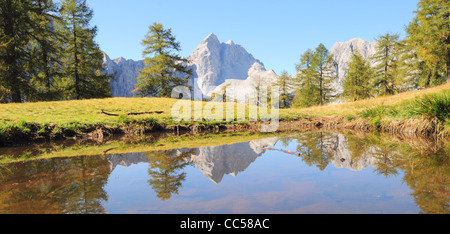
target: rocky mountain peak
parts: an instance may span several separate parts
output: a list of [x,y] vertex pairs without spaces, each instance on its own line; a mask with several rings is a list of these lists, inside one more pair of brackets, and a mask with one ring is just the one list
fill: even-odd
[[330,54],[332,54],[337,66],[336,70],[338,77],[332,85],[332,86],[335,91],[337,95],[343,92],[343,83],[345,78],[347,74],[348,66],[351,60],[353,54],[356,49],[366,60],[369,60],[371,56],[375,55],[376,46],[376,42],[372,42],[359,38],[353,38],[346,42],[338,42],[334,45],[330,51]]
[[206,43],[210,42],[215,43],[215,42],[220,43],[219,39],[218,38],[214,33],[210,33],[207,37],[205,37],[203,41],[199,44]]
[[258,63],[259,69],[263,68],[264,66],[260,61],[256,59],[240,45],[236,44],[230,40],[226,43],[221,43],[215,34],[209,34],[192,53],[189,60],[191,66],[194,71],[194,79],[197,78],[197,84],[196,84],[203,94],[207,94],[217,86],[223,83],[228,79],[234,79],[243,80],[247,79],[249,71],[255,63]]
[[[211,33],[203,39],[189,56],[189,66],[193,71],[193,76],[191,80],[195,82],[193,85],[194,89],[199,90],[205,96],[222,89],[224,86],[235,86],[238,93],[248,93],[252,91],[256,83],[263,81],[265,85],[270,85],[278,79],[278,75],[272,70],[267,71],[263,63],[255,58],[242,46],[230,40],[225,43],[221,42],[215,34]],[[116,79],[111,81],[112,92],[114,97],[133,97],[131,91],[135,88],[136,80],[138,76],[137,70],[141,70],[145,65],[143,60],[135,61],[121,57],[111,60],[105,52],[103,60],[105,67],[105,72],[109,74],[116,73]],[[369,59],[375,52],[376,46],[376,42],[372,42],[358,38],[353,38],[346,42],[337,42],[330,51],[337,65],[336,70],[338,77],[332,85],[336,95],[342,93],[343,89],[343,84],[353,52],[357,49],[364,58]]]

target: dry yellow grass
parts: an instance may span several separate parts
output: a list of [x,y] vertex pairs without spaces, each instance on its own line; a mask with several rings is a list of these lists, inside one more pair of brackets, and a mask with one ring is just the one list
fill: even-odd
[[[108,98],[106,99],[98,99],[46,102],[0,104],[0,126],[4,125],[17,123],[22,121],[43,124],[51,123],[58,124],[64,124],[76,122],[81,123],[97,123],[110,124],[117,123],[119,118],[116,116],[110,116],[100,113],[103,110],[109,113],[124,114],[131,112],[158,111],[164,111],[164,114],[151,114],[132,116],[132,118],[137,120],[147,118],[153,118],[159,120],[168,120],[172,118],[171,114],[172,106],[179,100],[168,98]],[[442,86],[422,90],[405,92],[394,96],[387,96],[335,105],[325,106],[319,106],[299,109],[293,108],[280,110],[280,114],[281,120],[290,119],[296,119],[306,116],[345,116],[354,115],[368,108],[375,108],[382,105],[387,106],[392,106],[397,105],[405,101],[411,100],[418,96],[438,92],[445,89],[450,89],[450,83]],[[245,116],[248,117],[248,109],[247,107]],[[226,106],[224,109],[224,117],[226,114]],[[206,106],[206,101],[201,104]]]
[[42,124],[49,123],[61,124],[74,122],[97,123],[110,123],[117,122],[118,116],[109,116],[101,113],[102,109],[108,113],[123,114],[131,112],[156,111],[164,111],[162,115],[155,114],[136,116],[133,118],[161,118],[170,116],[170,112],[172,105],[178,100],[167,98],[108,98],[106,99],[74,100],[70,101],[41,102],[14,104],[16,103],[4,104],[0,104],[0,122],[8,123],[13,122],[22,121],[38,123]]
[[[191,111],[189,114],[189,120],[197,117],[205,119],[225,119],[229,105],[223,105],[223,112],[216,112],[215,109],[219,108],[222,103],[214,102],[203,102],[181,101],[177,99],[167,98],[108,98],[104,99],[75,100],[67,101],[40,102],[30,103],[16,103],[0,104],[0,125],[13,124],[23,121],[30,123],[46,124],[50,123],[54,124],[83,123],[96,124],[94,123],[113,124],[118,122],[120,117],[103,114],[102,111],[109,113],[123,115],[134,112],[142,112],[163,111],[162,114],[131,115],[127,117],[136,120],[153,118],[159,121],[166,121],[172,119],[172,108],[177,102],[190,104]],[[246,111],[244,118],[248,116],[248,107],[245,105],[231,103],[234,108],[234,117],[237,118],[237,107],[244,107]],[[198,109],[194,103],[200,103],[202,112],[197,112]],[[209,109],[211,111],[204,111]]]
[[442,90],[446,90],[450,89],[450,84],[446,84],[440,86],[426,89],[413,91],[409,91],[395,95],[391,96],[385,96],[369,99],[358,101],[332,105],[326,106],[316,106],[308,108],[293,108],[281,111],[286,115],[301,114],[311,116],[346,116],[355,115],[365,110],[370,108],[374,108],[382,106],[395,106],[407,101],[412,100],[417,97],[438,92]]
[[[15,162],[26,160],[30,160],[47,159],[57,157],[68,157],[81,155],[85,156],[104,155],[106,151],[109,154],[118,154],[138,152],[144,152],[168,150],[184,148],[192,148],[207,147],[223,145],[228,145],[256,140],[271,137],[278,137],[291,135],[291,132],[277,133],[261,133],[251,134],[243,132],[229,133],[202,135],[196,135],[168,136],[152,141],[151,136],[142,137],[141,142],[129,142],[125,139],[114,141],[109,141],[99,145],[96,144],[92,145],[86,144],[80,147],[82,143],[67,147],[56,145],[52,148],[45,150],[35,150],[40,148],[40,145],[36,145],[32,148],[14,149],[15,157],[9,157],[8,151],[0,153],[0,165]],[[39,152],[31,157],[28,153],[34,150]]]

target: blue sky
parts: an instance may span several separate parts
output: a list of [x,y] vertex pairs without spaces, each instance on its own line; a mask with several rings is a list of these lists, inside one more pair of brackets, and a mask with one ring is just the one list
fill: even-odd
[[229,0],[225,1],[207,0],[176,1],[161,0],[88,0],[88,4],[94,11],[94,17],[92,23],[98,27],[98,34],[96,40],[102,49],[113,59],[121,56],[128,59],[141,60],[143,47],[140,43],[152,22],[160,22],[167,28],[172,28],[173,33],[181,45],[180,55],[187,57],[208,34],[213,33],[223,42],[230,40],[241,45],[257,59],[263,62],[267,69],[274,69],[276,73],[280,74],[282,70],[287,70],[292,75],[295,71],[295,65],[299,60],[300,55],[309,48],[314,49],[321,42],[330,50],[335,42],[343,42],[356,37],[371,41],[386,32],[399,33],[402,39],[405,35],[405,27],[413,18],[418,0],[378,0],[374,1],[360,0],[317,0],[313,1],[299,0],[294,1],[282,0],[272,1],[262,0]]

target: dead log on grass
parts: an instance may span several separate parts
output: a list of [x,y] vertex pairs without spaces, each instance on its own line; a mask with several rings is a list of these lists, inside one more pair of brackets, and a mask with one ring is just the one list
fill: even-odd
[[[128,116],[132,115],[136,115],[153,114],[161,114],[165,112],[161,111],[151,111],[149,112],[132,112],[124,114],[124,115]],[[106,112],[103,110],[101,110],[101,113],[106,115],[113,116],[120,116],[119,114],[115,114]]]

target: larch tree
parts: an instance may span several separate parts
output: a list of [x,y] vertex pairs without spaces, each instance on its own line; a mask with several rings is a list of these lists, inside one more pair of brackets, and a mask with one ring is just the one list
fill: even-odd
[[274,84],[274,85],[279,87],[280,88],[279,95],[280,108],[288,108],[292,105],[291,104],[293,98],[291,94],[292,91],[294,87],[293,83],[292,78],[288,73],[286,70],[283,70],[280,77],[279,78]]
[[33,85],[33,94],[28,99],[28,101],[35,101],[55,100],[60,98],[59,94],[59,88],[56,81],[61,69],[61,65],[60,58],[62,50],[61,42],[61,38],[57,32],[55,25],[60,19],[58,13],[59,10],[53,0],[36,0],[30,2],[34,5],[30,13],[31,18],[34,22],[32,29],[32,40],[30,43],[30,61],[29,72],[31,76],[31,81]]
[[299,107],[307,107],[312,106],[319,103],[319,91],[317,86],[315,82],[316,78],[315,79],[316,73],[316,63],[314,63],[314,52],[309,48],[305,53],[301,55],[300,59],[300,63],[296,65],[296,69],[297,73],[296,77],[298,85],[298,87],[295,92],[295,97],[293,103],[294,106]]
[[314,53],[313,63],[315,64],[316,72],[316,81],[317,87],[319,94],[319,105],[323,105],[331,100],[331,94],[333,90],[330,86],[331,82],[337,78],[336,66],[333,57],[325,46],[321,43],[316,49]]
[[30,84],[30,76],[26,69],[29,65],[29,43],[31,39],[31,34],[30,25],[34,25],[30,15],[31,4],[29,0],[0,0],[0,84],[3,95],[3,100],[9,100],[13,102],[19,103],[24,100],[24,94],[29,92],[32,88]]
[[433,67],[429,67],[426,61],[420,58],[419,54],[417,52],[417,48],[418,46],[411,42],[410,38],[406,38],[406,39],[402,41],[402,50],[404,51],[401,55],[399,62],[399,66],[403,79],[404,85],[408,88],[416,89],[424,87],[428,87],[440,84],[442,84],[444,78],[443,78],[442,74],[445,73],[443,66]]
[[136,89],[132,91],[137,93],[143,97],[148,96],[167,97],[171,97],[172,89],[177,86],[186,86],[192,74],[192,70],[187,65],[187,60],[175,53],[180,51],[180,44],[172,33],[171,29],[165,29],[161,23],[154,22],[149,28],[149,32],[145,35],[145,39],[143,39],[142,44],[145,47],[143,52],[144,60],[146,67],[139,71],[136,88]]
[[296,96],[294,102],[294,106],[307,107],[317,105],[323,105],[330,101],[332,97],[331,95],[332,91],[331,84],[334,79],[337,78],[337,74],[334,60],[328,50],[323,44],[320,44],[314,51],[309,49],[301,56],[300,63],[296,65],[297,71],[297,77],[299,88],[296,92]]
[[395,94],[398,89],[397,80],[397,75],[399,54],[399,47],[398,45],[399,35],[397,34],[386,33],[386,34],[378,37],[376,47],[376,52],[371,59],[375,62],[376,66],[374,68],[374,81],[373,85],[379,95],[390,95]]
[[410,45],[417,52],[418,62],[423,61],[427,67],[429,79],[425,82],[424,86],[436,85],[445,82],[450,83],[450,1],[446,0],[420,0],[415,11],[416,16],[407,28],[408,38]]
[[85,0],[61,0],[61,11],[62,25],[58,25],[59,33],[64,36],[65,55],[62,59],[64,64],[62,79],[66,90],[65,99],[82,99],[111,97],[111,89],[109,83],[112,77],[103,73],[103,65],[102,63],[103,53],[94,39],[96,35],[97,30],[96,26],[91,26],[90,22],[93,16],[93,12],[88,6]]
[[369,64],[359,53],[357,48],[355,48],[350,62],[346,77],[343,84],[344,91],[342,96],[350,100],[354,101],[363,99],[371,97],[371,84],[373,76],[373,71]]

